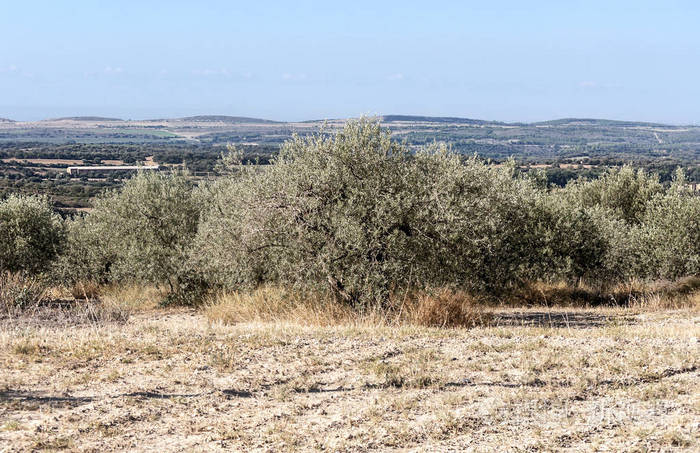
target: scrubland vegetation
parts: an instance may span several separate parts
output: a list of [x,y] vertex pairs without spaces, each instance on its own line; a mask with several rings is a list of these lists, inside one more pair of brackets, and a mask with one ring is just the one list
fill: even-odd
[[146,447],[160,450],[234,448],[350,451],[403,448],[550,451],[596,449],[651,451],[697,448],[700,278],[700,197],[688,189],[682,170],[667,185],[654,175],[628,167],[611,170],[596,180],[575,180],[563,187],[549,186],[541,173],[517,171],[514,163],[493,167],[474,157],[465,158],[437,143],[415,152],[392,138],[377,122],[359,119],[335,133],[292,138],[269,166],[246,165],[235,147],[219,161],[220,179],[195,184],[185,173],[142,173],[99,198],[90,213],[63,220],[54,213],[45,197],[11,196],[0,202],[0,424],[0,438],[18,450],[71,448],[93,450]]
[[261,167],[242,164],[235,148],[218,164],[225,177],[195,186],[184,172],[139,174],[122,187],[103,194],[89,213],[62,222],[43,198],[11,196],[0,204],[2,251],[0,255],[1,270],[60,284],[152,284],[167,291],[166,303],[198,305],[215,292],[251,292],[263,286],[276,286],[307,298],[326,299],[355,310],[395,309],[399,301],[433,291],[465,292],[477,301],[503,301],[537,283],[564,283],[604,297],[620,286],[634,281],[638,287],[700,274],[700,198],[688,190],[680,170],[670,186],[663,186],[656,176],[628,167],[612,170],[596,180],[575,180],[563,188],[548,187],[540,174],[516,172],[514,165],[490,166],[474,157],[466,158],[450,152],[444,145],[435,144],[414,152],[393,139],[376,121],[349,122],[339,133],[294,138],[286,143],[272,165]]

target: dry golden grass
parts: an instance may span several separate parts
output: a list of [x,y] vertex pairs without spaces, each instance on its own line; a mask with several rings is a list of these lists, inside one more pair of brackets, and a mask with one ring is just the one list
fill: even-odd
[[205,304],[204,313],[209,321],[230,324],[245,322],[279,322],[313,326],[351,325],[376,326],[393,326],[408,325],[432,327],[471,327],[487,324],[492,319],[483,309],[483,302],[463,292],[441,289],[433,291],[402,294],[390,303],[390,307],[380,308],[370,308],[363,311],[359,311],[338,303],[328,296],[321,294],[300,294],[277,287],[266,286],[248,293],[233,292],[217,294]]
[[[398,321],[414,325],[430,327],[473,327],[490,324],[492,317],[483,308],[485,302],[464,292],[440,289],[430,292],[417,294],[402,304]],[[406,313],[401,316],[402,310]]]
[[317,326],[278,322],[212,323],[196,312],[163,310],[135,313],[126,325],[106,324],[57,327],[0,325],[0,444],[9,451],[65,449],[87,451],[407,451],[690,451],[698,449],[700,405],[700,314],[695,310],[640,311],[621,308],[549,310],[550,319],[562,315],[584,319],[580,323],[557,326],[546,322],[505,324],[499,316],[516,316],[525,320],[535,319],[542,309],[495,310],[493,325],[460,330],[412,326],[342,325]]
[[25,276],[19,273],[4,272],[0,272],[0,315],[13,315],[24,310],[33,308],[46,299],[49,293],[49,288],[38,279]]
[[99,298],[104,302],[110,304],[122,305],[133,311],[146,311],[156,309],[165,296],[163,292],[154,286],[133,284],[127,285],[122,285],[112,284],[100,287],[97,291]]
[[350,308],[333,302],[327,298],[317,295],[310,295],[304,298],[302,295],[275,287],[263,287],[248,293],[233,292],[217,294],[205,304],[204,311],[205,316],[212,322],[220,322],[226,324],[232,324],[244,322],[290,322],[302,325],[314,325],[323,326],[345,324],[356,324],[366,322],[368,317],[359,314]]
[[48,298],[51,299],[68,301],[72,300],[79,301],[99,301],[107,305],[119,305],[134,311],[145,311],[155,309],[165,297],[165,293],[152,285],[134,284],[111,284],[105,285],[90,281],[81,281],[69,286],[55,286],[48,289]]
[[[696,451],[700,446],[700,308],[694,281],[658,286],[655,296],[623,306],[587,307],[487,306],[467,294],[444,290],[401,295],[386,310],[358,313],[320,297],[303,297],[271,286],[248,294],[218,294],[201,311],[156,308],[163,295],[154,287],[99,287],[96,291],[103,306],[132,311],[128,321],[105,317],[77,323],[19,322],[0,318],[0,446],[7,451],[349,451]],[[556,293],[567,288],[542,285],[538,290]],[[683,309],[667,309],[672,298]]]
[[700,309],[700,278],[693,277],[672,283],[659,283],[652,285],[633,282],[617,286],[603,293],[586,287],[572,287],[564,283],[532,283],[504,300],[498,300],[476,297],[464,292],[443,288],[426,291],[409,292],[395,295],[386,307],[367,309],[361,312],[337,303],[323,294],[302,294],[269,285],[250,292],[222,292],[209,299],[205,304],[203,313],[210,322],[228,324],[255,322],[290,323],[309,326],[355,325],[360,326],[472,327],[493,325],[497,321],[492,312],[494,308],[518,307],[583,309],[601,307],[603,311],[618,308],[626,308],[633,312],[675,309]]
[[96,299],[99,295],[101,289],[99,284],[92,282],[78,282],[71,286],[69,290],[71,296],[75,299],[81,299],[85,300],[92,299]]
[[583,285],[575,287],[562,282],[555,283],[535,282],[529,284],[503,300],[499,301],[501,305],[526,306],[579,307],[614,306],[634,307],[642,309],[667,309],[700,308],[700,277],[687,277],[675,282],[666,282],[646,283],[638,281],[632,281],[602,290]]

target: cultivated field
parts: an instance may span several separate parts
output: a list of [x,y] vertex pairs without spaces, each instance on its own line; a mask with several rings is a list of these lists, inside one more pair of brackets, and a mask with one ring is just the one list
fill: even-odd
[[65,325],[57,321],[50,325],[26,319],[4,320],[0,329],[0,451],[67,449],[83,451],[122,451],[130,449],[157,451],[304,451],[315,450],[338,451],[697,451],[700,426],[700,313],[695,309],[656,311],[612,309],[550,309],[496,310],[490,325],[471,329],[444,329],[358,325],[320,327],[275,323],[248,323],[225,325],[208,321],[201,312],[155,310],[135,313],[124,325],[114,321]]

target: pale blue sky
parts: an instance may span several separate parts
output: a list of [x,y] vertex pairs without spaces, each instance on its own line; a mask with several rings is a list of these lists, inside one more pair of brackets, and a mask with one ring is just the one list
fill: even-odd
[[454,116],[510,121],[532,121],[568,117],[588,117],[700,124],[700,1],[495,1],[292,1],[181,1],[177,0],[65,1],[0,0],[0,117],[29,120],[60,116],[89,115],[146,118],[209,114],[252,116],[281,120],[300,120],[389,113]]

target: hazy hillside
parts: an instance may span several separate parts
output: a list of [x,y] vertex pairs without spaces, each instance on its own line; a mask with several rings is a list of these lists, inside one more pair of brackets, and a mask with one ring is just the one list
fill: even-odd
[[532,125],[548,125],[555,126],[580,125],[604,127],[608,126],[627,127],[675,127],[667,124],[643,122],[627,121],[602,119],[582,118],[563,118],[561,119],[530,123]]
[[[610,157],[621,159],[696,162],[700,161],[700,126],[680,126],[641,122],[599,119],[569,118],[533,123],[510,123],[464,118],[409,115],[386,115],[381,117],[383,124],[397,137],[411,146],[421,146],[435,141],[446,142],[457,152],[501,160],[511,156],[530,162],[584,157],[597,159]],[[319,131],[324,126],[331,130],[343,126],[345,119],[282,122],[246,117],[218,115],[201,115],[174,119],[124,120],[94,116],[70,117],[32,122],[0,121],[0,143],[22,143],[31,142],[61,144],[79,143],[90,144],[192,144],[210,146],[236,144],[248,146],[277,147],[295,133],[302,135]]]
[[427,116],[405,115],[385,115],[381,117],[382,121],[386,123],[397,122],[416,122],[439,123],[475,124],[481,125],[486,124],[507,124],[499,122],[455,117],[435,117]]
[[74,117],[63,117],[51,119],[45,121],[75,121],[96,122],[105,122],[124,121],[123,119],[117,118],[104,117],[96,116],[78,116]]
[[255,118],[245,117],[232,116],[220,115],[201,115],[199,116],[194,116],[181,118],[178,120],[184,121],[201,122],[205,123],[210,122],[219,122],[239,124],[242,123],[278,123],[275,121]]

